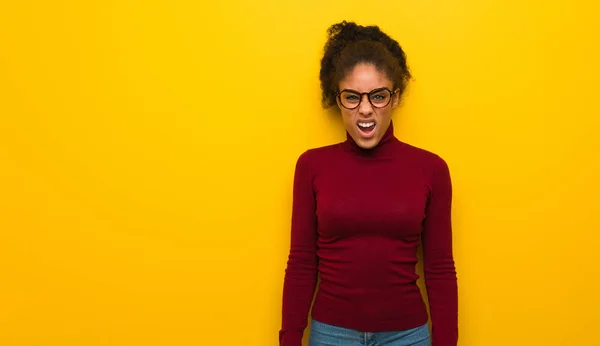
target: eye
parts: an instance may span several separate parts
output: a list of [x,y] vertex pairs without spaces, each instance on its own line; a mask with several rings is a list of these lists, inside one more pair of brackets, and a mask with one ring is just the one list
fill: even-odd
[[378,106],[382,106],[388,103],[389,101],[390,93],[386,90],[379,90],[381,91],[377,91],[370,95],[370,99],[373,104]]
[[350,104],[356,104],[360,102],[361,96],[353,92],[347,91],[343,91],[340,96],[341,101]]

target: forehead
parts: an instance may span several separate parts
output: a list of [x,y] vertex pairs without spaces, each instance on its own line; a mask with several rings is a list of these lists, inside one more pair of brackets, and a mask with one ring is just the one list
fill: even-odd
[[349,72],[345,76],[340,82],[340,90],[346,89],[350,89],[361,92],[368,92],[374,89],[385,87],[392,89],[392,83],[384,72],[378,70],[374,65],[361,63],[357,65]]

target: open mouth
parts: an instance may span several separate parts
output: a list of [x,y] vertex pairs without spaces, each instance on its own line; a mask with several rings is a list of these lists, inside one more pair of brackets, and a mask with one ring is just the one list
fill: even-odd
[[374,121],[369,121],[371,122],[358,122],[357,125],[359,129],[362,133],[367,135],[372,133],[375,128],[376,124]]

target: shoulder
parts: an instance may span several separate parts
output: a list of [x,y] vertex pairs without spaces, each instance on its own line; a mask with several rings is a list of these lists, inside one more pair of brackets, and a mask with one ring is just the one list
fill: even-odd
[[446,163],[444,159],[438,154],[428,150],[409,144],[405,142],[400,142],[405,155],[415,160],[427,165],[445,165]]
[[307,149],[300,154],[297,160],[297,165],[317,165],[321,162],[325,162],[333,157],[339,153],[340,149],[340,143],[339,143],[329,145],[317,147]]
[[404,142],[400,142],[403,150],[404,155],[403,156],[409,159],[414,167],[418,167],[424,174],[431,178],[442,176],[449,175],[449,168],[446,160],[436,153]]
[[323,168],[327,166],[328,162],[331,162],[334,157],[339,153],[339,143],[330,145],[306,149],[305,151],[301,152],[296,161],[294,174],[297,180],[307,179],[312,181],[319,172],[322,172]]

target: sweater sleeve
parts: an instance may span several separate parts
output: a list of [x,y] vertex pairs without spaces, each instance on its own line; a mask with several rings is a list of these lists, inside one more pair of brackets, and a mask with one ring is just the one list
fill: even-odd
[[428,295],[432,326],[432,346],[456,346],[458,341],[458,296],[457,279],[452,247],[452,228],[451,221],[452,187],[449,170],[445,161],[438,156],[431,178],[429,199],[427,204],[423,231],[422,235],[425,283]]
[[303,334],[308,322],[308,316],[317,282],[317,226],[315,194],[313,187],[313,181],[309,161],[309,155],[307,151],[298,158],[295,170],[293,188],[293,194],[290,247],[283,288],[282,321],[282,326],[279,333],[279,345],[284,346],[301,346]]

